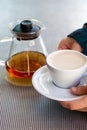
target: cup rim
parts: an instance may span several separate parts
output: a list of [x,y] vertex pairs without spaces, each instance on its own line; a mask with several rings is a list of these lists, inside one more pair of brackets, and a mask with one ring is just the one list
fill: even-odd
[[[86,65],[87,67],[87,57],[82,53],[78,51],[74,50],[69,50],[63,49],[65,50],[58,50],[53,52],[48,55],[46,59],[47,65],[48,66],[56,70],[67,71],[75,71],[85,67]],[[49,62],[49,58],[53,55],[54,55],[58,53],[62,53],[63,52],[68,52],[80,54],[82,56],[86,59],[86,63],[80,67],[79,68],[71,69],[67,69],[57,68],[51,64]]]

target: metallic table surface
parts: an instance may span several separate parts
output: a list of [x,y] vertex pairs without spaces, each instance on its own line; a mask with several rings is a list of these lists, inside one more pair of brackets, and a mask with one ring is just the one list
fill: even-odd
[[[60,106],[60,104],[56,101],[51,100],[41,95],[38,92],[37,93],[33,87],[29,88],[26,88],[13,86],[6,82],[4,78],[4,68],[0,66],[0,117],[1,119],[0,130],[86,130],[87,128],[87,113],[84,113],[73,111],[68,110]],[[6,36],[11,36],[11,33],[8,27],[9,23],[12,21],[22,18],[32,18],[37,19],[43,22],[47,28],[42,33],[43,39],[47,48],[48,52],[51,52],[57,49],[57,48],[59,41],[72,31],[78,28],[82,27],[82,26],[87,20],[86,16],[87,10],[87,0],[35,0],[0,0],[0,39],[1,39]],[[6,57],[7,55],[7,45],[9,44],[3,44],[3,48],[1,44],[0,45],[0,58],[2,57]]]
[[60,105],[57,101],[51,100],[41,95],[32,87],[17,87],[10,84],[5,80],[5,71],[4,67],[0,67],[0,84],[1,96],[0,100],[1,112],[1,130],[86,130],[87,128],[87,113],[84,113],[75,111],[71,111],[64,108],[60,106]]

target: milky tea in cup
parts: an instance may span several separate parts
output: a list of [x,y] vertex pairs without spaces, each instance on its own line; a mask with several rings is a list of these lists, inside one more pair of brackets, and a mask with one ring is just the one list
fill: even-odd
[[57,50],[59,51],[52,52],[52,53],[48,55],[46,60],[47,62],[47,66],[49,70],[50,74],[52,78],[53,83],[57,86],[64,88],[70,88],[70,87],[78,85],[81,79],[84,75],[87,69],[87,57],[81,53],[77,51],[71,50]]

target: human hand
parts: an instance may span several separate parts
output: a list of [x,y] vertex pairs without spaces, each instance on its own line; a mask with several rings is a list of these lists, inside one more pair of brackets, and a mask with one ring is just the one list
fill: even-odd
[[82,52],[82,48],[77,41],[72,38],[68,37],[67,37],[62,40],[61,41],[58,46],[58,50],[65,49],[69,49],[78,51]]
[[80,99],[71,101],[63,101],[59,103],[62,105],[62,106],[71,110],[75,110],[85,112],[87,112],[87,85],[82,86],[72,87],[70,91],[72,91],[70,92],[76,95],[83,95]]
[[[60,103],[62,106],[71,110],[74,110],[87,112],[87,85],[85,86],[80,87],[82,86],[79,87],[72,87],[70,91],[71,91],[71,93],[78,95],[84,95],[81,97],[82,98],[77,100],[71,101],[66,102],[64,101],[60,102]],[[59,44],[58,49],[60,50],[64,49],[68,49],[75,50],[81,52],[83,51],[81,47],[77,41],[72,38],[68,37],[67,37],[62,40],[61,41]]]

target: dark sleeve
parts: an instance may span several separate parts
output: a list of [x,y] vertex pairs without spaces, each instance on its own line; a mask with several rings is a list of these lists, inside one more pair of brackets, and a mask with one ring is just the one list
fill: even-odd
[[83,49],[83,54],[87,55],[87,23],[85,23],[82,28],[79,29],[75,31],[68,35],[68,37],[74,38],[81,46]]

